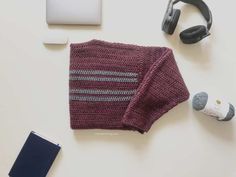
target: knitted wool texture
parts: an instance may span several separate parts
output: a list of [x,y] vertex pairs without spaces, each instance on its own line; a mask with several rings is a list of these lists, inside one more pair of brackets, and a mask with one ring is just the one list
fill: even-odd
[[134,130],[143,133],[148,131],[153,123],[173,107],[189,98],[189,93],[178,69],[171,49],[163,47],[147,47],[125,44],[105,42],[97,40],[93,40],[88,42],[79,44],[71,44],[70,65],[70,111],[71,129],[113,129]]

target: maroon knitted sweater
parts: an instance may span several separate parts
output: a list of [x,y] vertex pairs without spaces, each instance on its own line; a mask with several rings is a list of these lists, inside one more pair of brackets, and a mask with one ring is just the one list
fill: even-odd
[[189,98],[189,93],[178,69],[171,49],[163,47],[146,47],[126,44],[112,43],[97,40],[93,40],[88,42],[79,44],[71,44],[70,65],[70,116],[72,129],[112,129],[135,130],[143,133],[148,131],[153,123],[173,107]]

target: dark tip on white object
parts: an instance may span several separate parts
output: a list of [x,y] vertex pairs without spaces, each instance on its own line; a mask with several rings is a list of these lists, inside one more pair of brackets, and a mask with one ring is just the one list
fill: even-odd
[[[206,106],[209,101],[213,101],[212,100],[208,100],[209,98],[208,94],[205,92],[202,92],[195,94],[192,101],[192,105],[195,110],[198,111],[204,112],[204,113],[211,116],[213,115],[211,114],[206,113],[206,111],[204,111],[204,110]],[[213,107],[211,110],[215,116],[212,116],[218,118],[217,119],[217,120],[222,121],[228,121],[232,119],[235,115],[235,109],[233,105],[229,103],[227,103],[225,104],[229,104],[229,109],[225,117],[221,117],[220,115],[216,115],[220,112],[216,112],[219,110],[215,110],[215,112]]]
[[235,109],[233,105],[231,103],[230,105],[229,112],[228,113],[224,120],[221,121],[227,121],[232,119],[235,115]]

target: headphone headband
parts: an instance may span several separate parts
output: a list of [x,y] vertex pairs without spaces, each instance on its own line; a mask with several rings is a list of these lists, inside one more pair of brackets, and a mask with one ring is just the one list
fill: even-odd
[[176,0],[172,3],[175,4],[181,1],[181,2],[193,5],[198,8],[207,22],[207,27],[209,31],[212,25],[212,14],[210,10],[204,1],[200,0]]

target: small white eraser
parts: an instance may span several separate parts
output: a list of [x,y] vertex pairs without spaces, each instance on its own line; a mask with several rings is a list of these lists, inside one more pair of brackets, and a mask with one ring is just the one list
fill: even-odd
[[46,34],[43,39],[43,43],[49,45],[66,45],[68,42],[68,37],[63,34],[59,33],[55,33],[57,32],[54,33]]

